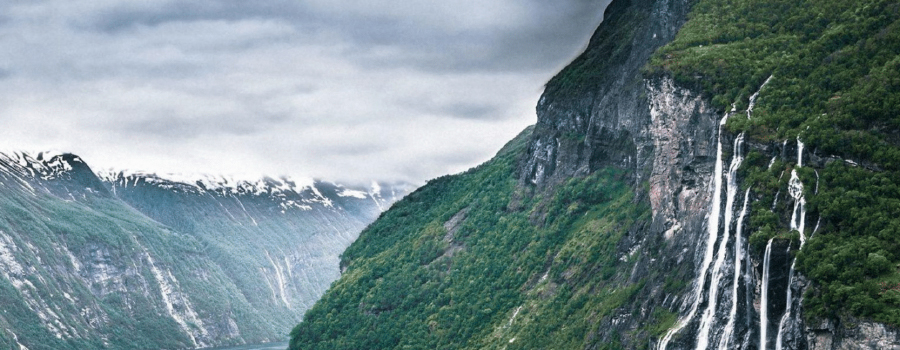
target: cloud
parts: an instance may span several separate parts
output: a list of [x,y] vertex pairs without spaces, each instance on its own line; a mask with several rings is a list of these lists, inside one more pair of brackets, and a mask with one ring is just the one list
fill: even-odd
[[487,3],[473,0],[433,1],[417,0],[311,1],[166,0],[131,2],[118,0],[42,1],[0,3],[0,105],[0,149],[56,149],[78,153],[97,168],[112,167],[164,172],[264,173],[271,175],[307,175],[337,180],[400,179],[422,182],[438,175],[465,170],[489,158],[509,139],[534,120],[534,105],[546,80],[580,51],[598,22],[607,1],[564,0],[552,3],[535,0],[500,0]]

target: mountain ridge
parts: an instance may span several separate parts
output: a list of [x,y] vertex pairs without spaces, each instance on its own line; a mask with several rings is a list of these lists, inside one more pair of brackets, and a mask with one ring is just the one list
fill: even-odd
[[896,126],[898,38],[900,7],[892,1],[821,1],[801,4],[785,0],[747,1],[709,0],[613,0],[585,52],[550,81],[537,105],[537,125],[511,142],[516,147],[463,174],[435,179],[382,215],[343,255],[344,274],[292,331],[291,349],[411,348],[758,349],[787,348],[798,349],[900,348],[900,302],[892,288],[900,281],[896,216],[898,211]]
[[380,193],[364,187],[365,192],[312,179],[306,184],[270,179],[254,183],[225,181],[226,187],[211,181],[173,181],[147,173],[119,172],[97,176],[79,156],[63,153],[24,153],[0,154],[0,266],[5,315],[0,315],[0,343],[11,348],[48,349],[132,348],[139,343],[143,348],[178,349],[282,340],[286,325],[299,320],[303,310],[339,275],[338,256],[364,226],[412,186],[382,184]]

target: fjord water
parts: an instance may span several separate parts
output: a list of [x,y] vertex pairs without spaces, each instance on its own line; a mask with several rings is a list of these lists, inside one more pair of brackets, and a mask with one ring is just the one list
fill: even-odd
[[205,350],[276,350],[274,349],[282,350],[288,348],[288,342],[278,342],[258,344],[237,346],[233,347],[221,347],[202,349]]

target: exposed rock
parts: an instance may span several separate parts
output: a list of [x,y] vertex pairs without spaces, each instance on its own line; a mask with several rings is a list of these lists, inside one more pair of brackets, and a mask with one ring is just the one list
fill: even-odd
[[594,34],[586,51],[550,81],[537,106],[538,121],[526,155],[520,167],[520,181],[541,187],[558,183],[572,176],[582,176],[607,164],[627,169],[641,169],[634,174],[641,180],[649,173],[654,141],[646,131],[651,121],[644,81],[640,70],[655,50],[673,39],[677,31],[684,22],[692,0],[637,0],[632,1],[613,1],[605,11],[603,23]]
[[847,317],[841,322],[830,320],[821,320],[817,323],[806,328],[806,338],[810,350],[844,350],[873,349],[896,350],[900,349],[900,330],[883,324],[865,321]]

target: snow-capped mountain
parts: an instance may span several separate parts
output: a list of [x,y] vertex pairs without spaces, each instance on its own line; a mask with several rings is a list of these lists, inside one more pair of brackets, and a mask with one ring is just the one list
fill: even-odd
[[407,184],[374,182],[362,187],[304,178],[262,178],[253,180],[204,175],[176,175],[129,171],[93,171],[82,158],[72,154],[53,152],[29,153],[0,153],[0,301],[4,311],[0,319],[0,348],[118,348],[125,348],[139,339],[149,348],[193,348],[217,345],[279,340],[339,275],[339,256],[365,226],[414,187]]

